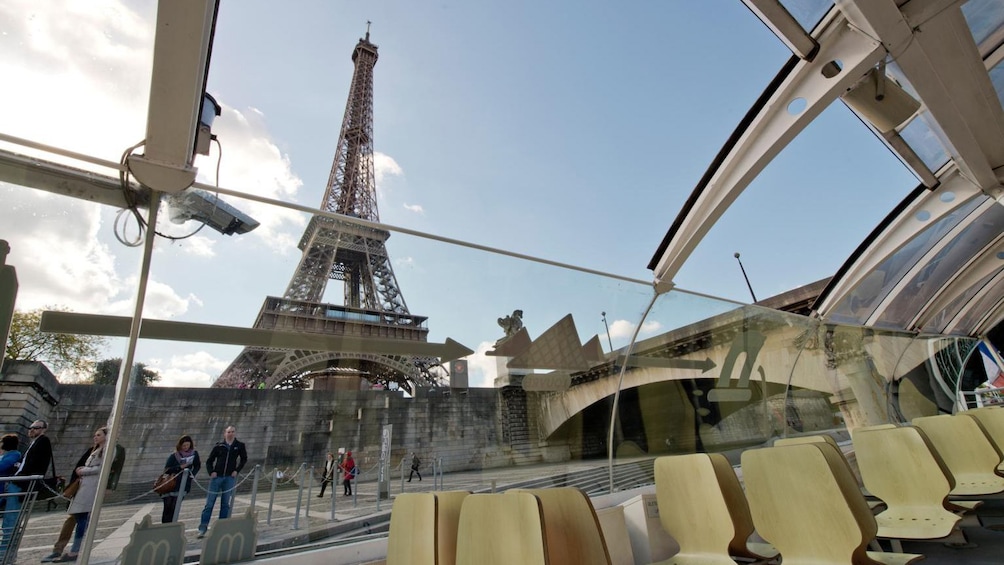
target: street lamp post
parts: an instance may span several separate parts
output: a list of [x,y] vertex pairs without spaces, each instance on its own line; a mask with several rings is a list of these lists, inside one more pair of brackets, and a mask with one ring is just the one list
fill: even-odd
[[604,324],[608,341],[610,348],[611,353],[613,350],[612,340],[607,322],[605,310],[601,314],[602,320]]
[[756,303],[757,299],[751,285],[745,270],[741,261],[739,252],[735,252],[734,256],[739,264],[741,270],[748,288],[751,294],[754,303]]

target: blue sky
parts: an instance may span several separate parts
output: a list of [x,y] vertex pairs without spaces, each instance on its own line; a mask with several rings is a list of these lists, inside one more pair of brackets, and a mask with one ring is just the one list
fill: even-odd
[[[371,39],[381,50],[375,73],[374,145],[378,154],[380,219],[385,223],[649,281],[647,265],[681,206],[733,128],[790,54],[738,0],[594,2],[222,1],[207,88],[225,108],[215,128],[223,148],[219,185],[309,205],[318,205],[328,176],[352,73],[351,50],[371,20]],[[738,251],[759,299],[829,276],[917,181],[842,104],[837,103],[812,125],[748,188],[697,249],[675,280],[679,287],[746,302],[749,293],[732,253]],[[14,0],[0,7],[0,73],[9,79],[0,97],[0,131],[114,161],[144,134],[155,2],[37,2]],[[400,286],[411,312],[430,317],[431,341],[452,337],[475,349],[501,335],[494,319],[522,307],[532,337],[572,311],[584,339],[604,331],[598,311],[607,311],[616,347],[623,346],[644,305],[646,289],[393,234],[388,244]],[[60,303],[79,311],[128,314],[139,253],[114,240],[114,211],[1,184],[0,237],[10,241],[21,284],[19,303],[24,309]],[[300,253],[294,248],[307,218],[301,214],[227,199],[263,222],[253,234],[230,238],[207,232],[179,243],[158,242],[148,316],[250,327],[265,295],[282,295]],[[163,372],[167,384],[203,386],[231,360],[233,349],[144,343],[138,356]],[[214,183],[217,153],[199,160],[200,180]],[[188,233],[194,226],[172,226],[173,233]]]

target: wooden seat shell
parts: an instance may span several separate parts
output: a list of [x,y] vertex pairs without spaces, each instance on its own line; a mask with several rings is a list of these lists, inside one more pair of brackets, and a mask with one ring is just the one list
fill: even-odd
[[601,527],[594,508],[587,495],[577,487],[557,487],[542,489],[512,489],[506,493],[527,492],[538,497],[542,508],[549,561],[552,565],[611,565],[611,559]]
[[868,565],[878,563],[895,564],[910,563],[923,557],[912,554],[870,552],[866,549],[877,533],[877,525],[853,477],[832,446],[821,443],[806,443],[795,445],[748,450],[742,454],[742,466],[751,513],[758,532],[778,549],[785,565],[811,564],[818,565]]
[[472,494],[463,498],[458,527],[456,565],[549,565],[544,529],[544,521],[540,501],[536,496],[525,492],[508,494]]
[[1001,463],[1001,458],[999,453],[978,423],[970,416],[960,414],[919,417],[913,420],[913,424],[924,432],[950,471],[956,483],[951,493],[954,496],[975,496],[993,494],[1004,492],[1004,478],[996,474],[995,470]]
[[438,565],[437,519],[437,496],[431,493],[403,493],[396,497],[392,507],[386,561],[387,565]]
[[853,439],[858,465],[866,488],[886,503],[887,508],[875,516],[878,527],[878,537],[905,539],[935,539],[948,536],[956,529],[961,517],[945,508],[954,482],[939,463],[922,431],[911,426],[855,431]]
[[730,555],[730,546],[736,536],[736,529],[725,498],[722,492],[711,456],[706,453],[691,454],[660,457],[655,460],[656,497],[659,509],[659,517],[664,529],[679,543],[680,551],[668,560],[662,561],[658,565],[735,565],[736,561]]

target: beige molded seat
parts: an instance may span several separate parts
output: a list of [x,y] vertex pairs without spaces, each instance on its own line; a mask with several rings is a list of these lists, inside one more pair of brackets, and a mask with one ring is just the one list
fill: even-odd
[[464,498],[461,510],[457,538],[456,565],[549,565],[544,529],[544,520],[539,499],[530,493],[523,492],[508,494],[472,494]]
[[553,565],[611,565],[609,551],[593,505],[585,493],[575,487],[558,487],[545,489],[511,490],[506,493],[528,492],[538,497],[542,507],[549,561]]
[[396,497],[392,507],[386,561],[387,565],[437,565],[437,496],[431,493],[403,493]]
[[735,565],[736,561],[730,555],[730,546],[736,536],[736,529],[716,474],[715,467],[709,453],[692,454],[660,457],[655,460],[656,493],[660,520],[664,528],[679,544],[680,552],[658,565]]
[[778,553],[774,547],[767,543],[749,541],[755,530],[744,491],[735,471],[725,456],[719,453],[708,454],[711,460],[721,491],[730,514],[735,532],[729,547],[729,553],[733,556],[755,561],[769,560],[777,557]]
[[820,443],[794,445],[748,450],[742,454],[742,467],[750,509],[757,531],[779,550],[784,565],[845,565],[902,564],[921,559],[921,555],[893,553],[868,552],[867,548],[877,532],[877,525],[852,475],[831,446]]
[[954,533],[961,536],[961,532],[957,527],[961,517],[945,508],[954,482],[942,467],[923,433],[917,428],[907,426],[888,429],[855,430],[853,439],[858,465],[866,488],[885,502],[888,507],[875,517],[878,527],[878,537],[901,539],[932,539],[943,538]]
[[437,502],[437,544],[438,565],[454,565],[456,560],[456,553],[457,535],[461,508],[464,500],[470,493],[469,491],[435,491]]
[[[833,447],[847,466],[853,476],[857,476],[842,450],[835,440],[830,435],[811,435],[807,436],[802,436],[786,438],[780,438],[774,441],[774,446],[796,445],[808,443],[825,443]],[[885,505],[881,500],[875,500],[873,496],[869,499],[870,493],[865,494],[867,503],[873,513],[878,511]],[[888,426],[895,427],[893,424],[883,424],[882,427]]]
[[[984,407],[963,412],[961,414],[974,418],[982,425],[986,434],[990,440],[995,446],[999,452],[1004,452],[1004,408],[996,407]],[[998,474],[1004,473],[1004,461],[996,467]]]
[[956,485],[951,494],[955,496],[976,496],[1004,492],[1004,478],[994,473],[1001,460],[1000,454],[990,441],[981,427],[972,417],[963,415],[940,415],[914,418],[913,424],[925,433],[955,479]]

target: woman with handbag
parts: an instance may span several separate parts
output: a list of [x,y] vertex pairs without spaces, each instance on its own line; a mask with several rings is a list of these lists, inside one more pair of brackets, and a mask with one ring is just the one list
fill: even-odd
[[183,481],[183,470],[188,469],[191,477],[196,475],[201,467],[201,461],[198,453],[194,447],[194,440],[188,435],[183,435],[176,444],[176,451],[169,455],[165,463],[164,474],[168,474],[175,478],[175,484],[171,490],[161,495],[164,503],[162,518],[162,523],[169,523],[174,521],[177,504],[182,482],[185,482],[185,496],[190,492],[192,481],[190,477],[188,481]]
[[103,427],[95,431],[93,438],[94,442],[83,465],[79,466],[75,470],[80,486],[71,501],[67,513],[73,516],[76,521],[73,541],[70,551],[53,560],[52,562],[75,562],[88,525],[90,511],[97,493],[100,468],[105,452],[105,444],[108,432],[107,428]]

